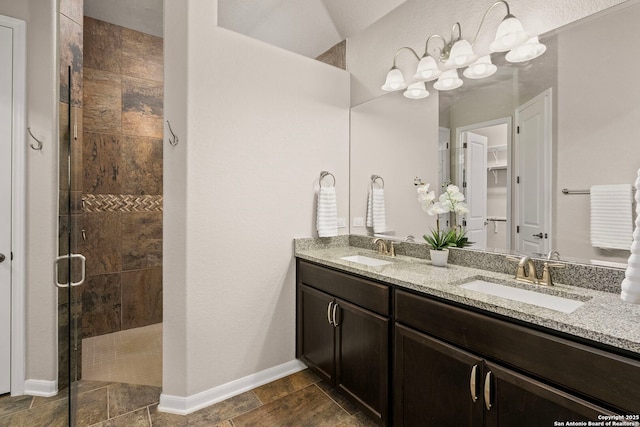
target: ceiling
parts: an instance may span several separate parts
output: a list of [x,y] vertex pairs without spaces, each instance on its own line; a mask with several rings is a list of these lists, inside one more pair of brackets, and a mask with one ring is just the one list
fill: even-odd
[[[359,33],[407,0],[218,0],[218,25],[231,30],[299,54],[314,58],[341,41]],[[163,0],[84,0],[85,15],[94,18],[157,36],[163,37]]]

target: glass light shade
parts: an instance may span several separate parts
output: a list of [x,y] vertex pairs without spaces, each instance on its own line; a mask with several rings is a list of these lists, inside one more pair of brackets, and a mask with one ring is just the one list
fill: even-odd
[[434,58],[429,55],[427,55],[422,58],[418,64],[416,73],[413,78],[418,81],[430,81],[434,80],[440,76],[441,72]]
[[436,83],[434,84],[434,88],[440,91],[445,90],[452,90],[457,88],[461,86],[463,82],[459,77],[456,69],[452,69],[443,72]]
[[514,48],[506,54],[505,59],[510,62],[514,63],[523,62],[533,59],[543,54],[546,50],[546,46],[540,43],[538,37],[534,36],[528,40],[525,44],[518,46]]
[[510,15],[503,20],[498,27],[494,41],[489,46],[490,52],[500,52],[507,51],[527,41],[530,37],[524,30],[520,21],[512,15]]
[[426,88],[426,82],[415,82],[408,86],[408,87],[403,94],[406,98],[413,99],[420,99],[428,97],[429,93]]
[[497,66],[492,63],[491,60],[490,55],[486,55],[481,57],[467,68],[464,70],[463,75],[468,78],[473,79],[479,79],[491,76],[497,71]]
[[474,62],[478,58],[473,51],[471,44],[467,41],[463,39],[461,39],[454,43],[449,54],[449,58],[444,65],[449,68],[460,68],[468,65]]
[[394,66],[388,73],[384,85],[380,88],[385,91],[396,91],[404,89],[407,87],[403,76],[400,70]]

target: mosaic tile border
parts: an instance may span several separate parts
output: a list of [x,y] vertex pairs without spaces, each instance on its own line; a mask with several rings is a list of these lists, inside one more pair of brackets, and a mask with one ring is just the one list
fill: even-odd
[[84,194],[82,201],[82,208],[83,212],[91,213],[104,212],[152,212],[163,211],[163,195],[125,195],[103,194]]

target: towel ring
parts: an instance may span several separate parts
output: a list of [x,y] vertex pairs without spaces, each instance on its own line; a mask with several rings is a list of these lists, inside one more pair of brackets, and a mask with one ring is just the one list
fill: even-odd
[[372,176],[371,174],[371,184],[373,188],[373,184],[378,180],[380,180],[382,183],[381,188],[384,188],[385,185],[384,180],[381,176],[373,174]]
[[336,181],[335,176],[331,173],[327,171],[321,171],[320,175],[319,182],[320,187],[322,187],[322,180],[327,176],[331,176],[333,179],[333,185],[335,188]]

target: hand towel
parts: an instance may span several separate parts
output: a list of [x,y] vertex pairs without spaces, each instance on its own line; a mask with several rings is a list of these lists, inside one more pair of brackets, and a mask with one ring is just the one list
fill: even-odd
[[386,231],[386,219],[385,210],[384,189],[380,188],[371,188],[368,196],[367,213],[367,218],[366,223],[367,227],[373,228],[374,233],[381,233]]
[[337,218],[337,204],[335,187],[325,187],[321,186],[318,192],[317,205],[317,222],[316,224],[319,237],[333,237],[338,235]]
[[600,185],[592,186],[590,190],[591,225],[591,243],[593,247],[629,250],[632,242],[633,229],[632,206],[632,186],[627,184],[619,185]]
[[[631,254],[628,260],[628,265],[625,274],[625,278],[622,283],[621,290],[621,299],[628,302],[636,304],[640,304],[640,191],[636,190],[635,201],[636,201],[636,215],[635,229],[633,235],[633,242],[631,246]],[[636,189],[640,188],[640,171],[639,169],[635,186]]]

